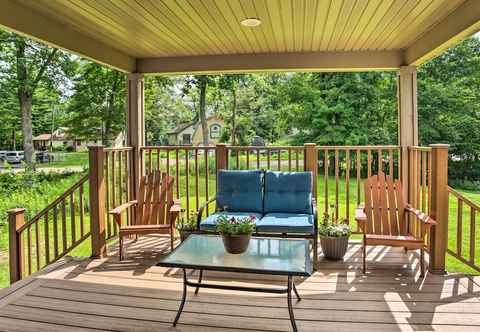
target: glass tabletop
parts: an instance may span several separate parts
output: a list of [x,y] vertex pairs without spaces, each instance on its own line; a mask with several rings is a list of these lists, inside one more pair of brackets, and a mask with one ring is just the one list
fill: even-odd
[[310,258],[309,241],[302,239],[292,239],[252,237],[246,252],[242,254],[230,254],[225,251],[221,236],[215,235],[193,234],[170,254],[162,259],[157,265],[161,266],[198,269],[237,272],[246,272],[270,274],[304,276],[309,276],[312,272],[312,264]]

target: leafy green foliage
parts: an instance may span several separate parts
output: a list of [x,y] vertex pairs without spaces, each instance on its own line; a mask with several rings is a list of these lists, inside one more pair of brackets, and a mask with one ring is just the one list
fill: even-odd
[[197,228],[197,216],[196,211],[190,211],[188,216],[186,217],[182,217],[175,225],[176,229],[179,231],[195,231]]
[[254,222],[256,218],[254,215],[246,217],[234,217],[230,218],[225,214],[221,213],[217,219],[216,231],[221,234],[227,234],[231,235],[238,234],[252,234],[255,230],[255,224]]
[[340,222],[334,221],[333,213],[331,217],[328,213],[324,213],[323,220],[319,227],[319,235],[327,237],[349,237],[351,234],[351,229],[349,225],[345,222]]

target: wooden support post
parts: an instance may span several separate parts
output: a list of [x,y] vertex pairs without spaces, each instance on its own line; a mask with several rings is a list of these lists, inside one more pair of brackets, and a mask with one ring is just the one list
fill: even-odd
[[404,197],[411,198],[408,196],[409,190],[409,180],[408,146],[414,146],[418,145],[418,123],[417,100],[417,74],[416,67],[412,66],[402,66],[399,70],[397,83],[398,103],[398,141],[401,148],[401,162],[402,164],[400,178],[402,182]]
[[145,145],[145,129],[144,106],[144,82],[142,74],[128,74],[127,87],[127,145],[133,148],[130,160],[130,181],[131,197],[135,198],[143,171],[141,153],[141,147]]
[[21,208],[13,209],[8,211],[9,231],[9,255],[10,277],[10,284],[11,284],[22,279],[23,271],[23,244],[21,234],[18,233],[18,229],[24,225],[24,217],[25,209]]
[[431,144],[432,151],[431,156],[432,157],[431,170],[431,199],[431,216],[437,221],[437,225],[431,228],[430,243],[429,269],[432,273],[439,274],[445,273],[445,260],[448,237],[448,193],[447,189],[448,183],[448,149],[449,145],[443,144]]
[[317,198],[317,183],[318,161],[318,154],[315,143],[305,143],[304,146],[305,151],[304,164],[304,170],[307,171],[311,171],[312,173],[312,182],[313,196],[316,200]]
[[228,156],[227,149],[227,145],[225,144],[216,144],[215,154],[216,166],[216,171],[218,176],[218,171],[223,169],[227,169],[227,160]]
[[106,256],[105,216],[106,215],[105,206],[105,191],[104,168],[104,146],[89,146],[89,192],[90,214],[91,236],[91,247],[92,251],[91,256],[95,258],[102,258]]

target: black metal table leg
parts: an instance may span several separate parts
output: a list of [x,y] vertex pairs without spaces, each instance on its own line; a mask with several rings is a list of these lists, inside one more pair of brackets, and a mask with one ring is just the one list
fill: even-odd
[[187,278],[186,271],[187,270],[183,269],[183,291],[182,300],[179,308],[177,314],[173,323],[173,326],[176,326],[177,323],[183,310],[184,305],[186,300],[187,290]]
[[289,314],[292,327],[293,331],[296,332],[298,331],[297,328],[294,315],[293,313],[292,300],[292,296],[291,291],[292,293],[292,288],[294,288],[292,276],[288,276],[287,296],[288,306]]
[[[301,299],[301,298],[296,288],[294,281],[293,281],[292,282],[293,286],[293,290],[297,298],[297,301],[300,301]],[[293,279],[293,278],[292,276],[292,281]]]
[[203,270],[200,270],[199,273],[198,285],[195,290],[195,295],[197,295],[199,290],[200,286],[199,286],[202,281],[203,274]]

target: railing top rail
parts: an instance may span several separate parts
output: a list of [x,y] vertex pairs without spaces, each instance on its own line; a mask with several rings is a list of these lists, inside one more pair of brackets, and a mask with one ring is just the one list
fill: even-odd
[[386,150],[391,149],[397,149],[401,147],[397,145],[353,145],[335,146],[331,146],[325,145],[323,146],[316,146],[317,149],[322,150],[375,150],[382,149]]
[[179,145],[181,146],[144,146],[140,147],[140,150],[214,150],[216,146],[185,146]]
[[38,213],[27,222],[21,227],[18,229],[18,233],[22,232],[33,224],[37,221],[52,209],[55,205],[59,204],[62,200],[66,199],[70,194],[80,187],[83,183],[87,182],[89,178],[89,177],[88,173],[81,178],[73,185],[61,195],[58,197],[51,203],[45,208]]
[[129,151],[133,149],[132,147],[118,147],[114,148],[106,148],[103,150],[107,152],[118,151]]
[[478,211],[480,211],[480,205],[472,201],[463,195],[459,192],[452,188],[453,187],[448,186],[447,189],[447,190],[459,199],[461,200],[472,208]]
[[431,147],[423,146],[408,146],[408,149],[411,150],[424,151],[429,152],[433,149]]
[[302,146],[226,146],[227,149],[238,150],[282,150],[295,149],[302,150],[306,147]]

